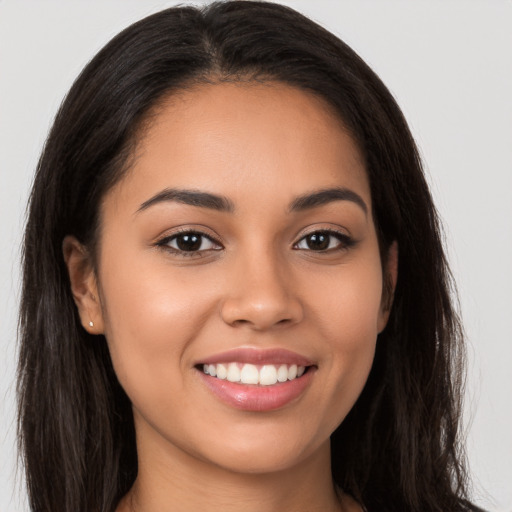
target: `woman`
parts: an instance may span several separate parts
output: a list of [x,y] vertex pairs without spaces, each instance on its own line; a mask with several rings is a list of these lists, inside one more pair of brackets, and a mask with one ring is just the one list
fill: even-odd
[[228,1],[201,9],[171,8],[134,24],[111,41],[82,72],[59,111],[37,169],[25,239],[20,368],[20,430],[32,510],[92,511],[215,510],[472,510],[466,499],[466,476],[458,443],[461,331],[449,299],[449,274],[440,240],[437,217],[410,132],[397,104],[375,74],[343,42],[292,10],[273,4]]

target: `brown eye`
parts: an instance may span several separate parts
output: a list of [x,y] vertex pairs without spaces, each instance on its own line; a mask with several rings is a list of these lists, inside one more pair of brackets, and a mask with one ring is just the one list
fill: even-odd
[[314,250],[325,250],[329,248],[331,236],[330,234],[323,232],[318,232],[305,237],[306,243],[309,249]]
[[353,245],[353,241],[349,236],[342,233],[327,230],[325,231],[316,231],[305,236],[296,244],[296,248],[302,250],[307,250],[319,252],[335,249],[342,249]]
[[189,234],[181,234],[175,237],[176,245],[179,250],[186,251],[196,251],[200,249],[202,244],[202,236],[196,233],[191,233]]
[[176,234],[166,238],[157,244],[160,246],[169,248],[176,252],[189,253],[220,249],[221,247],[209,237],[202,233],[193,231],[189,231]]

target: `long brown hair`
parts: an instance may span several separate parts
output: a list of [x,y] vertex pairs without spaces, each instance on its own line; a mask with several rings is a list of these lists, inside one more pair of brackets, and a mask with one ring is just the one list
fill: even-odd
[[398,278],[390,321],[378,340],[376,356],[366,387],[349,415],[332,435],[332,471],[335,482],[372,511],[466,511],[466,476],[459,439],[459,425],[463,359],[461,328],[451,300],[452,282],[442,246],[439,223],[413,138],[395,100],[374,72],[345,43],[294,10],[277,4],[228,0],[202,8],[182,7],[167,9],[131,25],[103,48],[78,77],[57,115],[38,165],[31,197],[23,251],[23,288],[20,319],[19,402],[19,432],[31,507],[36,512],[112,512],[137,475],[137,459],[131,406],[114,373],[105,341],[91,336],[82,328],[72,298],[61,247],[64,236],[73,234],[94,253],[98,230],[99,203],[106,192],[125,173],[142,121],[163,96],[204,81],[270,80],[282,82],[316,94],[326,100],[338,114],[365,156],[382,256],[393,240],[398,241],[400,252]]

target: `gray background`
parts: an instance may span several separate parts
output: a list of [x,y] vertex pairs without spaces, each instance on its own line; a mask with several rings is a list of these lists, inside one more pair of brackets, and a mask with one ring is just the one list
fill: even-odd
[[[283,2],[297,8],[340,36],[371,65],[399,100],[424,156],[433,192],[445,223],[449,256],[459,288],[461,305],[469,344],[469,367],[465,419],[468,430],[467,442],[477,502],[491,511],[512,511],[512,296],[512,2],[508,0],[369,0],[309,1],[291,0]],[[19,251],[25,206],[35,164],[54,114],[76,75],[97,50],[121,29],[143,16],[178,2],[119,0],[84,1],[0,0],[0,409],[0,512],[27,512],[21,472],[16,476],[14,383],[16,340],[16,313],[19,296]]]

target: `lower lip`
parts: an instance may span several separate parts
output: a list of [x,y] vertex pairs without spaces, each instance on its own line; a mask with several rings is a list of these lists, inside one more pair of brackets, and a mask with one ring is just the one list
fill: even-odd
[[314,372],[314,368],[310,367],[306,373],[300,377],[290,381],[269,386],[247,385],[232,382],[207,375],[198,370],[206,386],[223,402],[235,408],[246,411],[263,412],[279,409],[289,404],[299,398],[305,391],[312,380]]

